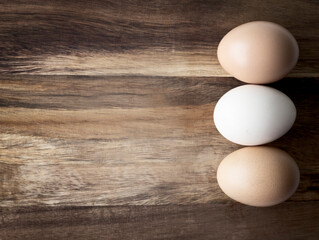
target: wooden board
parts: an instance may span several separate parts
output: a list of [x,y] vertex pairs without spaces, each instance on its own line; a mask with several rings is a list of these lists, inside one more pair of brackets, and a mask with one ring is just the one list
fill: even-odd
[[[239,81],[229,78],[170,78],[148,77],[114,77],[12,76],[8,78],[1,76],[0,118],[1,130],[0,134],[1,154],[0,158],[3,177],[1,182],[2,206],[15,206],[41,204],[86,205],[124,205],[128,204],[149,205],[207,203],[216,200],[230,201],[220,190],[216,181],[216,170],[220,161],[239,146],[229,142],[218,133],[214,125],[212,117],[215,104],[219,97],[228,90],[239,85]],[[279,89],[287,93],[294,101],[298,110],[298,118],[294,126],[286,136],[272,144],[287,150],[297,161],[302,173],[300,188],[291,200],[319,200],[318,176],[319,168],[317,145],[319,141],[319,123],[313,120],[318,117],[319,107],[316,103],[318,84],[318,79],[286,79],[275,85]]]
[[91,1],[79,0],[66,1],[60,0],[29,1],[3,0],[0,3],[0,73],[48,74],[97,75],[135,75],[168,76],[229,76],[219,65],[216,56],[216,50],[218,43],[225,34],[233,28],[243,23],[258,20],[272,21],[281,24],[291,31],[296,38],[300,48],[300,60],[290,76],[307,77],[319,76],[319,43],[318,18],[319,6],[318,1],[312,1],[286,0],[282,1],[234,0],[226,1],[212,0],[154,0],[150,1],[134,0]]
[[158,206],[132,206],[110,207],[35,207],[8,209],[0,209],[2,216],[0,234],[3,239],[105,239],[111,240],[120,239],[138,240],[143,239],[200,239],[204,240],[211,239],[217,240],[222,239],[271,239],[275,240],[290,239],[298,239],[317,240],[319,233],[319,224],[318,220],[319,208],[319,203],[311,200],[306,202],[287,202],[280,205],[268,208],[255,208],[231,203],[223,204],[219,203],[179,206],[174,205]]
[[[319,33],[319,4],[315,1],[256,1],[195,1],[191,0],[113,1],[0,1],[0,239],[319,239],[319,165],[318,161],[319,125],[318,119]],[[296,104],[298,114],[296,122],[287,135],[269,145],[284,149],[296,159],[301,171],[301,181],[297,192],[285,203],[269,208],[255,208],[242,205],[227,198],[218,187],[216,180],[216,168],[224,156],[241,147],[226,140],[217,132],[213,122],[213,109],[219,98],[227,91],[242,84],[223,71],[216,60],[216,48],[222,36],[235,26],[253,20],[274,21],[288,28],[296,37],[301,51],[299,62],[288,78],[271,85],[287,94]]]

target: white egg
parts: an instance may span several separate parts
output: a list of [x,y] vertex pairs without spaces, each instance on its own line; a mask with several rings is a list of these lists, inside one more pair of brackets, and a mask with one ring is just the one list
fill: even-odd
[[235,143],[242,145],[251,146],[265,144],[273,141],[284,135],[292,126],[296,118],[296,109],[294,104],[288,96],[281,92],[271,87],[256,85],[245,85],[233,89],[224,94],[217,103],[214,112],[214,120],[217,130],[227,139]]

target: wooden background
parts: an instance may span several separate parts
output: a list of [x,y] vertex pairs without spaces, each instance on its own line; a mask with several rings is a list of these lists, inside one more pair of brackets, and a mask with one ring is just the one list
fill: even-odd
[[[319,121],[318,81],[319,73],[319,2],[295,0],[274,1],[197,1],[191,0],[111,1],[0,1],[0,239],[281,239],[319,239]],[[257,208],[241,205],[226,197],[216,183],[216,170],[220,161],[227,155],[240,147],[225,140],[216,130],[212,117],[216,101],[227,91],[242,84],[225,73],[219,65],[216,56],[216,48],[222,36],[235,26],[252,20],[268,20],[281,24],[291,31],[299,43],[301,57],[296,67],[287,78],[271,85],[287,94],[296,104],[298,114],[296,123],[288,134],[271,144],[285,150],[295,158],[301,170],[301,183],[296,193],[286,202],[270,208]]]

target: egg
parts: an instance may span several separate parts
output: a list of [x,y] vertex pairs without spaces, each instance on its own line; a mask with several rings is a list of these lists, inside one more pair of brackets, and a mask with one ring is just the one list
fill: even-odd
[[292,34],[285,28],[275,23],[262,21],[254,21],[238,26],[226,34],[222,39],[219,44],[217,52],[218,59],[222,67],[230,74],[243,82],[255,84],[266,84],[279,80],[289,73],[297,63],[299,52],[298,44]]
[[250,146],[259,145],[271,142],[281,137],[292,127],[296,117],[296,109],[294,104],[288,96],[278,90],[267,86],[255,85],[244,85],[235,88],[229,91],[222,96],[217,103],[214,110],[214,122],[218,131],[228,140],[241,145]]
[[278,204],[286,200],[291,197],[298,187],[300,175],[298,166],[292,157],[284,151],[277,148],[262,146],[258,146],[256,147],[246,147],[233,152],[223,159],[218,168],[217,173],[217,180],[220,187],[225,194],[234,200],[247,205],[259,207],[265,207]]

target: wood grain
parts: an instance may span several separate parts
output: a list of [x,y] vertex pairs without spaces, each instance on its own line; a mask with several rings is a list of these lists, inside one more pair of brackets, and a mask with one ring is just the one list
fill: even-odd
[[[100,0],[40,1],[0,0],[0,239],[193,239],[240,239],[317,240],[319,236],[319,121],[318,83],[319,71],[319,2],[310,0],[257,1],[175,0]],[[290,132],[271,145],[285,150],[295,158],[301,170],[301,181],[296,193],[286,202],[270,208],[255,208],[242,205],[227,198],[218,187],[215,176],[218,164],[225,156],[240,147],[227,141],[217,132],[212,119],[213,110],[217,100],[227,91],[241,84],[222,70],[216,58],[216,48],[223,35],[236,26],[254,20],[273,21],[286,27],[297,39],[300,49],[299,62],[288,78],[271,85],[287,94],[296,104],[298,114],[296,122]]]
[[287,202],[278,206],[267,208],[257,208],[236,204],[206,204],[186,206],[134,206],[112,207],[54,207],[0,208],[1,219],[0,235],[5,239],[104,239],[110,240],[121,239],[139,240],[144,239],[179,239],[183,240],[204,239],[213,239],[218,240],[222,239],[243,240],[267,239],[278,240],[286,239],[293,240],[317,240],[319,235],[319,202]]
[[[184,78],[128,77],[24,76],[8,77],[1,76],[0,85],[0,147],[1,151],[0,158],[0,206],[54,205],[155,205],[208,203],[216,201],[231,202],[222,192],[217,185],[215,175],[218,164],[228,154],[240,147],[225,140],[217,131],[213,123],[212,116],[216,101],[228,90],[240,84],[232,78]],[[319,107],[317,97],[318,79],[285,79],[273,86],[288,94],[295,103],[298,111],[298,118],[292,130],[283,138],[272,144],[286,150],[296,159],[302,174],[300,187],[290,201],[319,200],[318,183],[319,164],[318,160],[319,123],[312,120],[318,118]]]
[[154,0],[150,1],[130,0],[102,1],[98,0],[88,1],[54,1],[49,0],[33,1],[1,0],[0,5],[0,73],[38,74],[107,75],[193,76],[229,76],[220,66],[216,58],[216,49],[219,41],[231,29],[243,23],[256,20],[263,20],[276,22],[289,29],[296,38],[300,47],[300,59],[297,66],[290,75],[296,77],[319,77],[319,30],[318,19],[319,5],[318,1],[287,0],[283,1],[272,0],[268,1],[248,0],[213,1],[201,0]]

